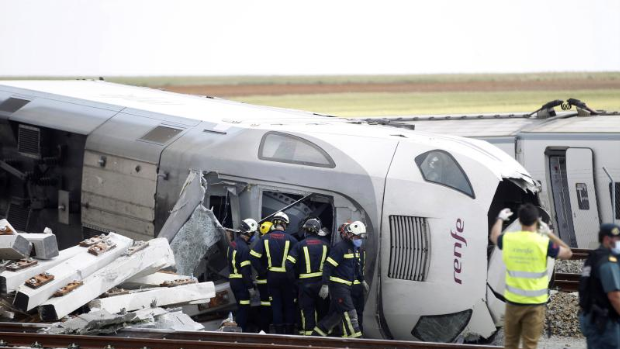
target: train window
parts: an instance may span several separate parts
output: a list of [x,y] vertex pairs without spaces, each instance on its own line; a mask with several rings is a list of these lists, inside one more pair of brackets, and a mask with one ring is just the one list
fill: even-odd
[[590,209],[588,193],[587,186],[585,183],[576,183],[576,190],[578,201],[578,205],[580,210],[588,210]]
[[449,187],[461,192],[475,199],[474,191],[468,178],[459,164],[448,152],[441,150],[434,150],[422,154],[416,157],[415,161],[426,181],[435,183]]
[[325,167],[334,168],[335,164],[331,157],[322,149],[315,144],[299,137],[277,132],[269,132],[264,135],[259,148],[258,157],[263,160],[297,164],[319,167]]

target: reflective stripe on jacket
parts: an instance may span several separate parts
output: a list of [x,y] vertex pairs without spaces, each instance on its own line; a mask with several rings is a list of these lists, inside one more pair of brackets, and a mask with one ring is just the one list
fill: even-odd
[[506,286],[504,294],[505,298],[510,302],[520,304],[545,304],[548,300],[547,254],[549,242],[549,238],[534,232],[519,231],[515,232],[505,233],[502,238],[502,246],[503,258],[506,268]]

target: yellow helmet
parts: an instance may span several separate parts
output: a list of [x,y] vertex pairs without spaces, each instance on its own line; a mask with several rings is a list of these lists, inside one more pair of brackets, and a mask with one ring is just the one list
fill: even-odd
[[269,221],[266,221],[261,224],[259,229],[262,236],[263,235],[267,233],[271,230],[273,223]]

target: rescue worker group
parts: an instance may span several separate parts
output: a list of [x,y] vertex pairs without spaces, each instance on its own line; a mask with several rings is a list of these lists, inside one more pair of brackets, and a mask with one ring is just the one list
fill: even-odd
[[[362,337],[362,316],[364,305],[364,297],[369,288],[364,279],[365,252],[362,244],[366,236],[366,226],[360,221],[344,223],[339,228],[341,241],[331,247],[326,228],[322,228],[319,218],[308,217],[304,222],[298,235],[304,240],[300,241],[286,231],[290,219],[285,212],[276,212],[270,220],[262,222],[259,228],[256,220],[249,218],[242,221],[237,238],[230,243],[227,253],[230,285],[237,302],[236,322],[243,332],[249,331],[249,318],[251,300],[256,297],[256,289],[260,298],[259,330],[269,333],[272,325],[274,333],[323,336],[332,335],[353,338]],[[256,271],[255,286],[252,277],[252,268]],[[261,235],[257,238],[257,229]]]
[[[227,253],[231,287],[238,305],[236,316],[237,325],[245,332],[250,330],[248,322],[251,299],[255,298],[257,288],[260,298],[260,312],[258,330],[276,333],[357,338],[362,336],[364,299],[370,287],[364,280],[365,251],[362,243],[366,237],[366,226],[360,221],[345,223],[338,228],[341,241],[330,247],[329,234],[318,218],[307,217],[297,235],[304,240],[299,241],[286,231],[290,219],[284,212],[275,212],[269,221],[262,222],[260,228],[254,219],[249,218],[242,221],[237,238],[230,243]],[[504,319],[504,347],[511,349],[521,348],[530,349],[536,348],[543,331],[546,308],[549,298],[547,258],[569,259],[573,256],[570,247],[552,232],[548,225],[542,221],[537,207],[531,204],[523,204],[516,213],[522,230],[515,232],[503,232],[513,214],[509,208],[501,210],[490,232],[490,241],[500,249],[506,269],[504,298],[506,305]],[[584,264],[579,286],[580,327],[586,337],[588,348],[620,348],[620,267],[618,263],[620,252],[620,226],[613,224],[602,224],[598,233],[599,248],[591,251]],[[252,268],[257,272],[254,283]]]

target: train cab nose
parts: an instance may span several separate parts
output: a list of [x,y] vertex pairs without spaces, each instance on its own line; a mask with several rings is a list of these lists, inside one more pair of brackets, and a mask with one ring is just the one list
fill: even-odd
[[380,297],[384,324],[393,338],[401,339],[446,342],[453,342],[459,335],[488,337],[496,330],[495,323],[487,304],[487,275],[488,221],[489,209],[496,198],[498,186],[502,179],[496,172],[487,170],[477,159],[453,154],[444,150],[430,149],[421,153],[419,147],[400,143],[386,179],[380,243]]

